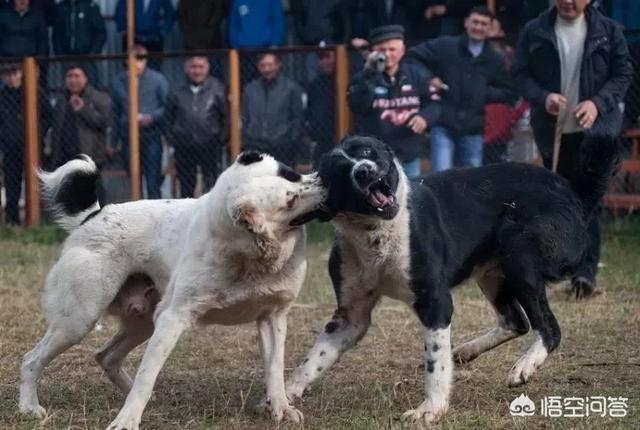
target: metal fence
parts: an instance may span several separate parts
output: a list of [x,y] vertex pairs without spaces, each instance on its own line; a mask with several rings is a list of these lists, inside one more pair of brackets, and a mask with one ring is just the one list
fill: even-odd
[[[103,203],[128,201],[131,197],[132,182],[139,183],[142,198],[199,196],[210,188],[218,175],[241,149],[252,148],[273,153],[278,158],[302,171],[310,170],[321,154],[350,130],[351,122],[345,96],[350,74],[362,66],[357,53],[349,53],[341,46],[324,48],[281,48],[271,51],[210,51],[186,54],[177,53],[149,56],[145,72],[138,82],[139,114],[128,115],[128,93],[125,56],[98,56],[82,58],[50,58],[13,63],[0,61],[2,80],[0,91],[0,148],[2,156],[2,196],[3,222],[9,224],[34,224],[39,223],[40,211],[35,168],[54,169],[83,151],[95,159],[103,174],[99,197]],[[528,121],[528,109],[524,102],[514,108],[503,105],[487,106],[484,163],[507,161],[540,162]],[[619,209],[640,208],[635,196],[639,191],[638,143],[640,139],[640,68],[637,35],[629,35],[636,75],[626,100],[625,134],[622,139],[627,162],[613,184],[606,205]],[[128,122],[132,117],[139,124],[139,154],[140,178],[131,178]],[[424,151],[423,171],[429,170],[428,147]],[[258,78],[274,74],[279,76],[269,84]],[[84,91],[85,80],[90,89]]]

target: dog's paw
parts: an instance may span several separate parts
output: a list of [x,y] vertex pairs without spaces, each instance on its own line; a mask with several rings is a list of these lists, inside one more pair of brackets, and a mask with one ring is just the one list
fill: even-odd
[[536,371],[543,361],[536,360],[535,358],[528,355],[525,355],[516,362],[511,369],[508,376],[508,387],[515,387],[523,385],[527,383],[531,377]]
[[446,413],[447,409],[446,407],[440,408],[434,408],[429,406],[425,406],[425,402],[415,409],[406,411],[401,417],[401,421],[408,423],[433,424],[439,421]]
[[44,419],[47,415],[45,408],[37,404],[35,405],[20,405],[19,410],[21,414],[25,415],[29,415],[34,417],[40,420]]
[[305,384],[287,383],[285,388],[286,396],[291,403],[295,402],[301,399],[307,390]]
[[140,418],[140,414],[135,414],[129,413],[122,409],[114,421],[107,427],[107,430],[139,430]]
[[477,352],[472,346],[466,343],[454,349],[452,353],[454,363],[459,365],[463,365],[468,363],[472,361],[477,358],[479,354]]
[[258,404],[257,408],[262,411],[270,414],[274,421],[278,423],[284,420],[289,422],[298,423],[302,422],[304,418],[302,413],[288,402],[287,399],[279,400],[273,400],[265,398]]

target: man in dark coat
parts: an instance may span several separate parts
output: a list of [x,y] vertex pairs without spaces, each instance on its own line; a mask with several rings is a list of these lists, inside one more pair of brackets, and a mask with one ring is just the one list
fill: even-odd
[[[93,159],[100,171],[107,161],[107,130],[111,123],[111,105],[109,95],[96,89],[89,84],[86,72],[80,65],[74,64],[68,67],[65,74],[65,82],[66,92],[56,99],[53,115],[51,142],[51,168],[55,169],[73,158],[79,153],[87,154]],[[104,202],[104,191],[100,180],[97,185],[99,198],[102,205]]]
[[14,7],[0,10],[0,57],[14,57],[43,56],[48,55],[48,41],[47,26],[44,17],[37,11],[32,10],[29,0],[15,0]]
[[[590,0],[556,1],[556,6],[528,23],[520,36],[512,71],[518,82],[523,95],[532,105],[531,122],[535,138],[546,167],[552,168],[554,141],[557,133],[560,140],[560,149],[557,168],[558,173],[571,181],[580,180],[580,151],[585,141],[595,137],[613,141],[619,135],[623,117],[622,102],[632,78],[633,72],[625,39],[617,24],[605,17],[595,8],[590,6]],[[600,235],[597,217],[590,228],[592,244],[587,265],[580,270],[572,282],[572,288],[575,293],[588,295],[594,291],[599,253]]]
[[[73,55],[100,54],[106,41],[106,33],[105,22],[98,5],[92,0],[64,0],[56,5],[53,29],[53,50],[56,55]],[[100,84],[98,79],[97,68],[94,62],[89,62],[85,67],[91,85],[97,86]]]
[[283,163],[293,167],[299,159],[301,148],[302,127],[304,119],[303,90],[298,84],[281,73],[281,63],[278,57],[272,53],[265,53],[259,57],[257,66],[261,76],[247,84],[242,99],[242,142],[245,149],[252,149],[269,153]]
[[188,50],[221,48],[222,44],[220,27],[225,14],[225,0],[180,0],[177,7],[177,16],[178,22],[183,38],[184,48]]
[[429,77],[424,69],[412,64],[402,62],[405,51],[403,27],[398,25],[388,25],[375,28],[369,33],[369,42],[374,51],[368,56],[364,69],[353,76],[348,89],[348,100],[349,106],[354,115],[354,124],[358,133],[374,136],[389,144],[401,162],[406,176],[413,177],[420,175],[421,159],[425,151],[427,142],[425,131],[437,118],[437,105],[432,102],[428,87]]
[[487,36],[493,16],[486,6],[478,6],[471,9],[465,21],[466,32],[458,36],[444,36],[424,43],[409,50],[407,57],[427,67],[436,76],[431,82],[432,87],[439,92],[441,112],[436,123],[432,124],[431,139],[431,164],[434,171],[445,170],[454,166],[462,167],[481,166],[483,158],[483,141],[485,104],[514,102],[515,91],[501,56],[486,42]]
[[193,197],[196,184],[197,167],[200,166],[204,180],[204,193],[213,186],[219,173],[218,165],[223,148],[227,147],[229,132],[228,103],[227,92],[223,84],[209,74],[210,65],[206,57],[195,56],[188,59],[185,64],[185,81],[173,91],[169,99],[167,111],[168,142],[174,147],[177,173],[182,197]]

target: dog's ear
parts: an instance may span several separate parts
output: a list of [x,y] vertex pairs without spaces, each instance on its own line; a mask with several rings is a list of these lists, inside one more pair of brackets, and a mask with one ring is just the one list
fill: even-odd
[[255,235],[255,242],[263,260],[265,260],[265,265],[268,267],[280,257],[281,247],[280,243],[271,230],[264,217],[251,202],[243,202],[234,207],[232,217],[235,224],[242,226]]

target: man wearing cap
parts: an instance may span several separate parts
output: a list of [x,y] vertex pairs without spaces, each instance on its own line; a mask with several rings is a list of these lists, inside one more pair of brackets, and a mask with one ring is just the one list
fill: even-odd
[[477,166],[482,165],[483,153],[484,110],[486,104],[512,102],[515,98],[514,88],[501,57],[486,41],[493,16],[486,6],[477,6],[471,9],[465,21],[466,32],[458,36],[443,36],[429,41],[410,49],[407,55],[408,60],[420,63],[428,68],[436,77],[431,81],[431,85],[438,93],[441,98],[440,105],[441,110],[437,123],[431,124],[431,166],[434,171],[446,170],[452,167]]
[[356,132],[374,136],[389,144],[401,162],[406,175],[410,177],[420,176],[420,161],[426,145],[425,130],[436,119],[438,107],[431,99],[428,88],[429,77],[423,68],[400,62],[405,54],[404,29],[401,25],[388,25],[375,28],[369,33],[369,42],[373,50],[368,57],[363,70],[354,75],[348,88],[348,101],[355,118]]

